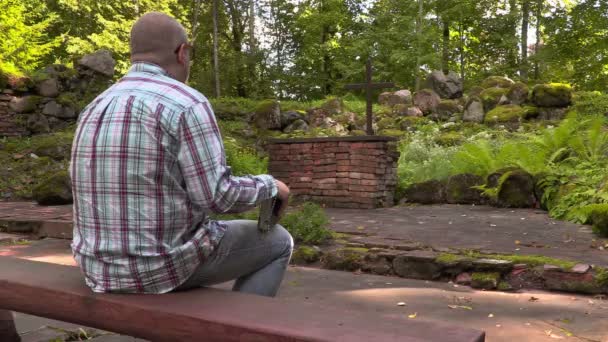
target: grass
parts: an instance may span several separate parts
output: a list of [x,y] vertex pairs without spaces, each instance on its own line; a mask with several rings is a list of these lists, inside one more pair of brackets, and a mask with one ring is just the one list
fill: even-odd
[[[546,265],[552,265],[560,267],[565,270],[569,270],[575,266],[578,262],[569,261],[545,256],[533,255],[513,255],[491,254],[484,254],[474,251],[464,251],[463,255],[444,253],[440,254],[436,261],[439,262],[448,263],[460,260],[466,257],[474,259],[492,259],[510,261],[516,264],[525,264],[532,267]],[[606,276],[608,280],[608,271]]]

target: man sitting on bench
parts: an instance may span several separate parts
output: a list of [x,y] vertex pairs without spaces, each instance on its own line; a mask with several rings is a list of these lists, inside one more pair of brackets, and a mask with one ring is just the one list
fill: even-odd
[[74,199],[74,235],[72,244],[73,254],[85,277],[86,284],[96,292],[158,294],[206,286],[236,279],[232,290],[275,297],[293,250],[293,239],[284,228],[278,225],[266,233],[259,232],[255,221],[215,221],[208,219],[211,213],[242,212],[253,208],[262,201],[277,196],[282,203],[281,214],[287,204],[289,189],[285,184],[267,175],[233,177],[228,167],[218,126],[209,102],[202,94],[186,85],[194,52],[183,27],[174,19],[162,13],[147,13],[135,23],[131,32],[131,68],[121,80],[96,98],[81,113],[73,145],[70,169]]

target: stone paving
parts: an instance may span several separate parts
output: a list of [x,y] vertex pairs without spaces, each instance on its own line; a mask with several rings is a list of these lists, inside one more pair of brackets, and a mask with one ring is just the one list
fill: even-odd
[[[608,240],[598,238],[591,231],[590,227],[551,219],[545,211],[530,209],[501,209],[484,206],[444,205],[432,206],[400,206],[391,208],[367,210],[339,209],[326,209],[331,219],[333,230],[358,235],[353,239],[369,247],[395,247],[413,242],[439,249],[467,249],[514,254],[540,255],[598,265],[608,266]],[[20,231],[31,229],[40,237],[70,237],[72,226],[72,206],[43,207],[27,202],[0,202],[0,227],[4,225],[13,231]]]

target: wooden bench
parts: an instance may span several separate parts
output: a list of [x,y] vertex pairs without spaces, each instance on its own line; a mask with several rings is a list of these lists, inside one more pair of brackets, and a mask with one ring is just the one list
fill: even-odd
[[344,310],[320,308],[304,303],[295,307],[286,305],[279,300],[215,289],[205,289],[160,295],[138,295],[94,294],[85,284],[78,268],[30,261],[7,257],[0,257],[0,341],[5,342],[19,341],[10,310],[101,329],[154,341],[379,341],[433,341],[476,342],[485,340],[485,333],[476,330],[429,322],[391,319],[373,313],[358,313]]

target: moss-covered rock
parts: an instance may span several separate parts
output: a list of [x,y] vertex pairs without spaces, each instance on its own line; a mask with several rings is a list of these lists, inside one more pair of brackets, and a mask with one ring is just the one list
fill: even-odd
[[480,97],[483,103],[485,112],[488,112],[495,108],[506,96],[508,89],[502,88],[488,88],[483,91],[480,95]]
[[508,99],[511,104],[522,105],[528,100],[529,90],[528,86],[524,83],[520,82],[517,82],[510,87],[507,96]]
[[492,88],[500,88],[509,89],[515,82],[512,80],[506,77],[500,76],[491,76],[487,78],[482,82],[481,87],[485,89]]
[[393,118],[388,117],[382,119],[377,122],[377,125],[378,129],[382,130],[393,129],[397,129],[398,125],[397,120]]
[[426,115],[436,112],[436,110],[440,103],[441,99],[433,90],[429,89],[423,89],[415,93],[414,98],[414,105],[417,107]]
[[36,110],[38,106],[41,102],[43,98],[39,96],[30,95],[30,96],[19,97],[15,97],[10,101],[9,105],[11,109],[17,113],[30,113]]
[[587,217],[587,222],[593,225],[594,232],[599,235],[603,237],[608,237],[608,204],[604,203],[600,204],[596,204],[588,205],[580,209],[579,210],[583,216]]
[[484,121],[488,124],[511,123],[518,123],[522,121],[524,116],[526,112],[521,106],[515,105],[505,105],[503,106],[499,106],[488,112],[485,117]]
[[524,111],[523,118],[525,120],[530,120],[538,118],[540,114],[539,109],[538,107],[530,105],[528,105],[522,107]]
[[463,108],[457,100],[442,100],[437,107],[436,112],[436,119],[443,121],[447,120],[451,117],[457,113],[463,113]]
[[291,262],[297,265],[304,265],[308,264],[313,263],[319,260],[321,256],[321,250],[318,248],[303,245],[295,249],[292,255]]
[[353,271],[358,270],[362,266],[365,254],[366,251],[349,248],[344,248],[334,251],[326,252],[321,259],[322,266],[327,269],[334,270],[338,270]]
[[383,129],[378,132],[378,134],[382,136],[397,137],[403,137],[406,133],[406,132],[396,129]]
[[344,104],[341,98],[333,98],[332,99],[328,99],[325,103],[321,105],[321,109],[325,110],[326,111],[331,115],[336,114],[340,114],[343,112],[344,108]]
[[25,128],[33,134],[42,134],[51,132],[51,127],[47,117],[41,114],[36,113],[28,115],[25,121]]
[[55,100],[55,101],[65,107],[68,107],[73,109],[77,111],[84,109],[79,107],[79,99],[78,101],[79,96],[75,93],[71,92],[64,92],[59,95]]
[[72,196],[71,183],[68,173],[64,170],[56,173],[47,178],[42,180],[33,190],[33,196],[37,203],[41,205],[60,205],[71,204],[73,200]]
[[471,96],[466,102],[464,107],[465,109],[462,120],[467,122],[471,122],[482,123],[485,117],[485,112],[483,102],[480,97],[476,96]]
[[403,131],[414,130],[418,127],[426,124],[430,121],[429,120],[428,118],[415,116],[410,116],[412,117],[405,117],[401,119],[400,123],[400,127]]
[[255,125],[259,128],[265,130],[276,130],[281,129],[281,114],[280,105],[277,101],[273,100],[270,100],[261,102],[255,111],[253,120]]
[[403,199],[407,202],[413,203],[428,204],[438,204],[446,202],[446,183],[436,180],[431,180],[425,182],[414,184],[404,190],[404,194]]
[[554,121],[558,121],[563,119],[567,116],[568,108],[546,107],[540,107],[538,108],[537,109],[538,115],[538,119],[543,120]]
[[472,274],[471,282],[471,286],[474,288],[489,290],[496,289],[500,281],[501,277],[500,273],[494,272],[488,273],[490,272],[476,272]]
[[533,176],[524,170],[519,169],[507,172],[501,176],[497,189],[497,204],[502,207],[519,208],[532,208],[536,206],[535,187],[535,180]]
[[482,191],[474,187],[484,185],[484,179],[479,176],[471,174],[460,174],[449,177],[446,186],[446,199],[448,203],[455,204],[482,204],[483,202]]
[[532,99],[533,103],[540,107],[568,107],[572,102],[573,91],[571,86],[567,84],[557,83],[552,83],[550,84],[540,84],[535,86],[532,91]]
[[484,88],[480,86],[473,86],[467,93],[467,95],[469,98],[475,96],[481,96],[479,95],[483,92]]
[[441,146],[455,146],[460,144],[465,141],[465,137],[461,134],[457,132],[451,131],[450,132],[446,132],[441,134],[434,138],[435,143],[436,143]]

